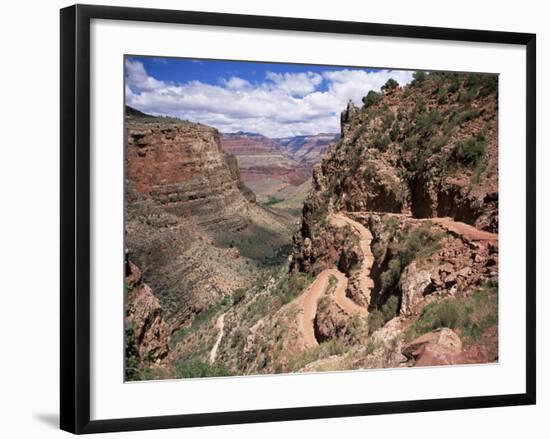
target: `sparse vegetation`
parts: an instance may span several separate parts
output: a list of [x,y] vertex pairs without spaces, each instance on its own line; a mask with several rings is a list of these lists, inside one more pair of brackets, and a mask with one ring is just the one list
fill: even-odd
[[392,78],[391,78],[382,86],[381,90],[384,91],[390,91],[396,89],[399,85],[399,83],[395,80]]
[[176,361],[174,365],[176,378],[193,378],[214,377],[218,377],[231,375],[230,371],[224,366],[220,364],[209,364],[209,363],[197,360],[179,360],[181,361]]
[[294,372],[315,361],[326,358],[333,355],[340,355],[346,351],[346,344],[341,340],[335,339],[321,343],[317,346],[299,353],[291,357],[289,361],[289,370]]
[[482,134],[480,134],[472,137],[465,141],[458,142],[455,146],[453,153],[453,157],[464,165],[473,167],[474,165],[475,167],[485,152],[486,143],[485,138]]
[[419,85],[423,83],[426,80],[427,76],[426,72],[422,71],[415,71],[417,72],[413,73],[413,80],[412,84],[415,85]]
[[381,275],[381,281],[383,290],[388,291],[392,290],[397,284],[400,278],[402,272],[407,265],[415,259],[420,259],[429,256],[439,248],[439,241],[445,235],[442,233],[435,233],[429,224],[424,224],[419,227],[410,229],[399,233],[399,236],[395,237],[389,247],[391,258],[388,262],[388,268]]
[[415,320],[406,333],[406,339],[411,340],[423,334],[439,328],[446,327],[460,331],[463,341],[470,343],[476,342],[487,328],[498,323],[498,285],[489,283],[474,292],[472,296],[461,298],[448,298],[438,302],[434,302],[426,306],[422,311],[419,317]]
[[399,298],[394,295],[390,295],[386,302],[382,305],[381,309],[375,309],[370,312],[369,317],[368,324],[369,334],[373,333],[384,325],[388,321],[397,315],[399,308]]
[[370,90],[367,95],[363,97],[362,101],[364,105],[364,109],[372,106],[379,102],[380,98],[381,100],[381,95],[373,90]]
[[282,202],[285,201],[284,199],[275,197],[276,196],[268,195],[268,199],[262,203],[265,206],[271,206]]

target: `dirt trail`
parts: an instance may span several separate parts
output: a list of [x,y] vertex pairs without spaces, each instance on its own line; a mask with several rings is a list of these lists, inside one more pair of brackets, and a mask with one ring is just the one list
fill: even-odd
[[353,300],[346,296],[346,291],[348,282],[348,278],[343,273],[338,270],[334,270],[334,276],[338,279],[338,283],[336,288],[334,292],[335,303],[341,308],[348,314],[351,315],[358,314],[364,316],[368,316],[368,310],[354,302]]
[[[326,269],[320,273],[312,284],[308,287],[304,293],[295,300],[295,304],[303,310],[299,319],[298,324],[299,329],[303,336],[305,347],[310,348],[318,345],[314,332],[313,321],[316,315],[319,300],[328,287],[330,276],[340,272],[335,269]],[[345,284],[347,285],[347,279],[344,275]],[[339,284],[343,280],[339,279],[338,282]]]
[[215,326],[219,331],[216,341],[211,351],[209,356],[209,360],[210,364],[212,364],[216,361],[218,348],[219,346],[224,333],[224,321],[225,313],[219,316],[217,320]]
[[[335,303],[347,313],[351,315],[358,314],[364,316],[368,315],[368,310],[355,302],[346,296],[346,291],[348,283],[348,279],[346,275],[335,268],[323,270],[303,294],[296,299],[294,303],[303,310],[299,319],[299,329],[303,336],[305,347],[310,348],[318,345],[315,335],[313,322],[316,315],[319,301],[329,286],[329,280],[332,275],[338,280],[333,293]],[[362,289],[369,294],[374,285],[373,281],[370,277],[370,273],[374,260],[371,250],[372,233],[361,224],[353,220],[342,214],[336,214],[331,217],[331,222],[338,227],[342,227],[349,225],[359,236],[360,246],[364,256],[361,269],[360,280],[360,284]]]
[[[332,224],[341,227],[348,225],[358,234],[360,247],[363,254],[363,260],[361,265],[360,282],[360,286],[366,297],[370,297],[370,292],[374,287],[374,283],[370,275],[372,267],[374,263],[374,256],[371,249],[371,243],[373,238],[371,233],[368,229],[358,222],[353,220],[342,213],[332,215],[331,220]],[[366,312],[364,308],[357,305],[347,297],[348,301],[355,305],[360,309],[362,314]]]
[[[305,349],[310,348],[318,345],[314,331],[314,321],[317,311],[319,300],[328,288],[330,276],[334,276],[337,281],[336,287],[333,292],[335,303],[350,315],[358,314],[364,316],[368,315],[368,310],[346,296],[346,290],[348,283],[348,279],[346,275],[335,268],[323,270],[305,292],[292,302],[304,311],[299,315],[298,327],[303,336]],[[374,284],[370,274],[375,259],[371,251],[372,233],[360,223],[352,219],[342,212],[330,216],[330,222],[337,227],[344,227],[349,225],[359,237],[359,244],[363,254],[363,258],[359,281],[362,290],[369,296]],[[428,221],[434,222],[449,231],[471,241],[478,241],[498,245],[498,234],[492,233],[477,229],[470,225],[456,221],[448,217],[416,219],[407,214],[391,214],[397,216],[409,217],[411,221],[423,222]],[[213,351],[215,359],[215,351],[221,339],[222,330]],[[357,215],[374,212],[351,212],[350,215]]]
[[463,222],[457,221],[450,217],[437,217],[415,218],[408,214],[384,212],[366,211],[364,212],[349,212],[349,215],[354,216],[359,216],[363,215],[374,214],[406,218],[410,221],[413,222],[423,223],[428,221],[439,225],[450,232],[460,236],[470,241],[484,242],[498,245],[498,233],[494,233],[482,230]]
[[430,218],[431,221],[442,226],[450,232],[461,236],[471,241],[478,241],[490,243],[498,246],[498,234],[489,232],[475,228],[474,226],[461,222],[455,221],[451,218],[447,217],[442,217],[440,218]]

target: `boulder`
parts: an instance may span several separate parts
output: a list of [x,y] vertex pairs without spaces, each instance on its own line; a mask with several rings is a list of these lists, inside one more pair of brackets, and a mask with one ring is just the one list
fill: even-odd
[[436,348],[438,352],[446,351],[458,354],[462,351],[462,342],[455,332],[448,328],[441,328],[423,335],[417,338],[403,347],[402,350],[403,355],[410,359],[416,359],[425,352],[426,345],[437,345],[443,349]]

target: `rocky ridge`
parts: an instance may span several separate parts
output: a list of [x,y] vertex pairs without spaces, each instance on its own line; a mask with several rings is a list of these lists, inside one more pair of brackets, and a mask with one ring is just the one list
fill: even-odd
[[262,266],[279,257],[279,250],[289,244],[290,223],[286,217],[273,213],[256,203],[254,195],[241,180],[236,158],[221,148],[218,132],[213,128],[176,119],[156,117],[129,112],[126,118],[127,141],[126,150],[126,243],[131,257],[142,269],[144,278],[154,291],[160,302],[170,333],[190,325],[196,316],[239,287],[251,285]]

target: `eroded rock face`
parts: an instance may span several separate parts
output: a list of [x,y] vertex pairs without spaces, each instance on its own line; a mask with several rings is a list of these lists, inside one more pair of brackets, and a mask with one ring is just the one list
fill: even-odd
[[[329,148],[324,158],[314,169],[312,190],[306,202],[303,215],[302,235],[295,238],[296,257],[300,260],[301,246],[307,236],[317,246],[315,235],[323,235],[322,224],[327,212],[381,212],[411,215],[416,218],[448,217],[491,232],[498,232],[498,102],[496,88],[490,86],[490,80],[481,79],[477,94],[467,103],[461,97],[471,85],[466,75],[444,76],[430,75],[423,83],[405,88],[397,87],[381,95],[372,103],[358,109],[351,101],[341,115],[341,140]],[[463,156],[465,148],[471,148],[473,156]],[[451,90],[445,95],[440,91]]]
[[423,297],[433,291],[434,291],[435,287],[432,282],[431,274],[427,271],[418,268],[416,262],[413,262],[407,266],[401,275],[400,282],[400,286],[402,293],[401,305],[400,310],[400,314],[405,315],[411,315],[413,306],[421,301]]
[[[289,225],[257,204],[255,195],[242,181],[236,157],[221,149],[218,133],[215,129],[202,125],[175,119],[155,117],[129,111],[126,118],[127,139],[126,152],[126,188],[125,220],[126,242],[132,260],[143,269],[144,278],[160,301],[170,333],[182,327],[189,326],[194,317],[236,289],[250,285],[254,277],[252,261],[260,260],[277,248],[290,243]],[[262,246],[252,242],[261,233]]]
[[300,163],[312,166],[320,161],[330,144],[337,142],[340,139],[338,134],[323,134],[288,137],[275,139],[280,146],[285,151]]
[[132,181],[138,191],[150,197],[164,207],[167,211],[186,218],[191,218],[196,224],[214,230],[221,227],[225,230],[236,230],[246,225],[246,219],[242,212],[246,212],[249,203],[255,201],[254,197],[241,181],[237,162],[233,157],[222,150],[218,133],[215,129],[199,124],[160,118],[137,118],[128,116],[126,120],[127,137],[126,158],[126,178]]
[[315,336],[318,342],[322,342],[333,339],[341,338],[346,336],[347,324],[350,316],[348,315],[330,299],[325,306],[319,308],[314,320],[314,326]]
[[286,153],[276,140],[255,133],[238,132],[234,133],[224,133],[221,137],[221,144],[224,150],[234,155],[238,159],[242,181],[251,183],[267,179],[275,179],[288,184],[299,185],[308,179],[310,175],[311,166],[300,162],[294,159],[291,155]]
[[150,287],[142,281],[142,277],[141,272],[136,265],[128,260],[126,262],[126,283],[129,290],[126,297],[126,307],[127,311],[126,320],[126,326],[132,330],[139,358],[140,367],[147,367],[153,364],[159,364],[165,361],[169,354],[169,335],[167,326],[163,318],[163,314],[159,301],[153,293]]

